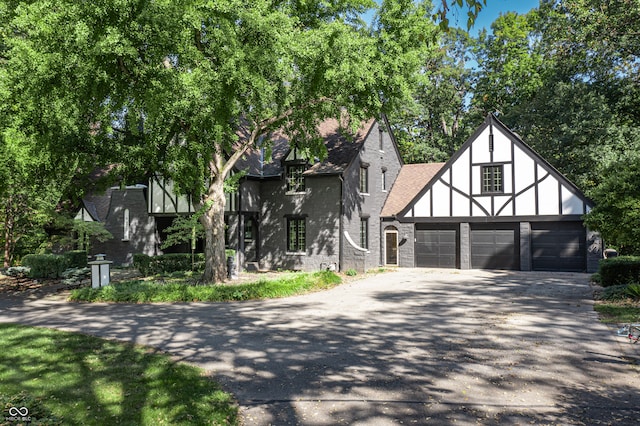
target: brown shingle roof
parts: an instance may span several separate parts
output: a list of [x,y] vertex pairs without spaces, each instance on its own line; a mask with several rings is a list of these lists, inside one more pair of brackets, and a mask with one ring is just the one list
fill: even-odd
[[[318,125],[318,132],[324,140],[327,151],[327,156],[324,160],[311,165],[304,175],[338,174],[342,173],[358,153],[368,134],[375,122],[374,118],[363,123],[355,135],[345,135],[336,119],[327,119]],[[241,170],[247,170],[249,175],[266,177],[279,175],[284,171],[283,162],[290,149],[289,137],[282,132],[278,131],[271,134],[272,148],[272,155],[271,162],[262,164],[260,150],[251,150],[238,162],[236,167]]]
[[381,217],[391,217],[402,211],[420,192],[427,184],[441,169],[445,163],[426,163],[424,164],[411,164],[403,165],[395,182],[391,189],[381,213]]

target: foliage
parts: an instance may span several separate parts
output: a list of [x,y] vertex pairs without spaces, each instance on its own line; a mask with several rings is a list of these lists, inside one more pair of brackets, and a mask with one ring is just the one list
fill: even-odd
[[354,269],[350,269],[346,271],[345,270],[345,275],[350,276],[355,276],[357,275],[357,271]]
[[49,254],[30,254],[23,257],[22,261],[23,265],[30,268],[29,276],[32,278],[43,278],[56,279],[62,276],[63,271],[67,268],[67,258],[61,255]]
[[171,357],[143,347],[103,340],[95,337],[40,328],[0,324],[0,346],[12,349],[0,352],[0,402],[3,408],[8,404],[28,408],[34,424],[105,424],[130,424],[179,425],[208,424],[227,425],[238,424],[238,409],[231,396],[196,367],[175,362]]
[[164,273],[193,270],[201,272],[204,267],[204,256],[201,252],[194,255],[186,253],[180,253],[151,256],[142,253],[138,253],[133,255],[133,266],[138,269],[143,276],[149,276]]
[[21,266],[13,266],[15,267],[10,267],[6,269],[3,273],[8,276],[20,278],[23,278],[29,276],[30,272],[30,268],[29,267]]
[[113,284],[99,289],[85,288],[73,290],[70,297],[72,301],[107,302],[150,303],[156,302],[235,301],[284,297],[332,288],[341,283],[340,276],[330,271],[323,271],[314,273],[291,273],[275,280],[259,279],[255,283],[232,285],[210,285],[194,286],[181,280],[176,282],[132,281]]
[[442,161],[448,160],[469,135],[469,126],[466,119],[467,99],[471,89],[471,72],[466,66],[469,60],[468,51],[469,39],[467,34],[459,30],[447,33],[441,36],[438,46],[434,46],[425,54],[419,81],[413,90],[411,102],[406,102],[398,109],[390,112],[389,117],[404,161],[411,163]]
[[616,246],[621,254],[640,254],[640,209],[640,157],[634,153],[608,167],[603,175],[601,184],[589,192],[595,203],[594,209],[585,217],[585,222],[590,228],[600,231],[605,237],[608,243]]
[[640,284],[636,283],[632,283],[628,285],[625,291],[628,296],[629,297],[634,300],[640,300]]
[[[206,232],[206,281],[218,281],[224,277],[224,182],[237,162],[249,149],[268,148],[269,138],[262,138],[277,128],[283,131],[312,157],[322,158],[327,154],[316,127],[324,118],[348,119],[342,121],[347,129],[356,130],[362,121],[386,111],[406,99],[435,25],[430,21],[430,3],[410,0],[384,0],[380,5],[370,0],[348,0],[337,2],[272,2],[267,0],[202,2],[187,0],[141,3],[135,0],[93,3],[61,0],[52,8],[50,0],[37,0],[15,7],[14,0],[2,0],[3,68],[10,104],[23,111],[21,123],[35,122],[24,130],[28,137],[38,138],[39,147],[71,156],[79,153],[117,160],[124,176],[143,170],[159,172],[172,179],[180,192],[191,195],[197,207],[210,205],[201,220]],[[370,29],[359,15],[374,7],[379,13]],[[470,0],[468,6],[480,4]]]
[[72,267],[67,269],[61,274],[62,282],[66,285],[72,285],[77,284],[83,280],[87,279],[91,277],[91,269],[88,267]]
[[625,284],[620,284],[618,285],[614,285],[604,288],[602,292],[597,296],[596,300],[613,301],[619,301],[628,299],[627,290],[628,286]]
[[77,235],[76,243],[80,250],[90,251],[90,247],[91,241],[95,241],[104,242],[113,238],[113,235],[105,229],[103,222],[91,221],[73,220],[71,229],[74,234]]
[[87,252],[83,250],[75,250],[62,253],[66,260],[66,264],[67,268],[85,268],[87,265]]
[[640,257],[636,256],[620,256],[615,258],[605,259],[601,259],[600,264],[599,272],[601,279],[601,284],[603,287],[607,287],[615,285],[624,285],[637,282],[640,282]]
[[177,216],[173,221],[171,225],[166,229],[167,235],[162,243],[161,248],[163,249],[184,243],[190,243],[191,250],[195,250],[196,242],[204,236],[204,228],[200,222],[200,218],[204,212],[202,208],[200,211],[191,215]]

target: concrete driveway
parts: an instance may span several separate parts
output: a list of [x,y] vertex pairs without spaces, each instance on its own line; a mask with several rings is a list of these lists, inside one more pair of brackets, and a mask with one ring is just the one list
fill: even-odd
[[52,299],[36,300],[17,298],[0,300],[0,321],[39,325],[150,345],[172,353],[179,360],[196,364],[206,369],[238,398],[246,425],[272,425],[503,424],[636,424],[640,416],[640,371],[636,363],[640,345],[631,345],[615,335],[614,328],[600,324],[593,310],[587,274],[503,272],[405,269],[346,284],[330,291],[286,299],[238,303],[210,303],[137,305],[97,304],[71,304]]

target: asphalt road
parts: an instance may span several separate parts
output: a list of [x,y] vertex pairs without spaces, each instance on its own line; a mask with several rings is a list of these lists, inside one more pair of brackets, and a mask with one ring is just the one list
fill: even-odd
[[599,323],[592,307],[592,293],[586,274],[403,269],[343,285],[330,291],[277,300],[225,303],[129,305],[117,304],[73,304],[54,299],[3,298],[0,302],[0,322],[17,322],[74,331],[152,346],[174,354],[177,359],[203,367],[237,397],[246,425],[300,425],[481,424],[637,424],[640,414],[640,345],[631,345],[615,335],[615,329]]

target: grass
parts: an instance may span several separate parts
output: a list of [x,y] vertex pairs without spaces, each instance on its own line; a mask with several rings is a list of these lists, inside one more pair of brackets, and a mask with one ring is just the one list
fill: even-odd
[[133,425],[238,425],[238,409],[231,396],[221,390],[218,384],[206,377],[201,369],[172,361],[168,355],[153,353],[149,349],[78,334],[10,324],[0,324],[0,395],[1,419],[10,418],[10,407],[27,408],[32,424]]
[[623,323],[640,322],[640,298],[638,292],[638,284],[627,284],[605,287],[596,297],[594,308],[599,315],[600,321],[606,323],[620,324]]
[[594,308],[598,313],[601,322],[617,324],[625,323],[640,322],[640,307],[637,302],[627,301],[599,301],[595,303]]
[[234,285],[194,285],[184,278],[178,278],[160,281],[151,281],[137,280],[120,282],[99,289],[83,288],[72,291],[69,299],[73,301],[104,302],[146,303],[159,302],[207,302],[236,301],[284,297],[328,289],[342,283],[341,278],[335,273],[328,271],[310,273],[289,273],[276,280],[260,280],[254,283]]

